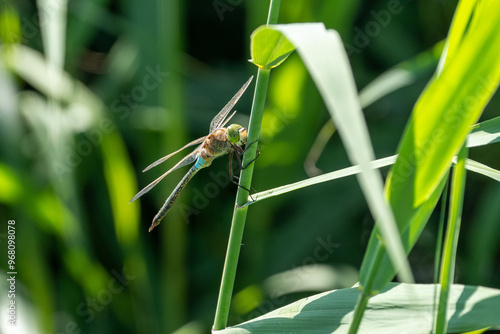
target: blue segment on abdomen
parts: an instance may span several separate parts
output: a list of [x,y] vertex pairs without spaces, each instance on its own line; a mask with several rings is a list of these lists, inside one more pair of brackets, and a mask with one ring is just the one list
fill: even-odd
[[202,168],[206,166],[206,161],[199,155],[195,164],[195,168],[197,169]]

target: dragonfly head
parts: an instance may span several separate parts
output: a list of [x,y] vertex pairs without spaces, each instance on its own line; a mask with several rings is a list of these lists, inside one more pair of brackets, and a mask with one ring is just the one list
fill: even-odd
[[246,143],[247,135],[247,129],[237,124],[231,124],[227,129],[227,135],[229,140],[232,144],[241,145],[245,144]]

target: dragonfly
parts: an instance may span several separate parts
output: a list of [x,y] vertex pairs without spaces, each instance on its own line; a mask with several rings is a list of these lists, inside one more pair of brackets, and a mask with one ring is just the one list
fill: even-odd
[[153,219],[149,232],[159,225],[161,221],[166,215],[180,194],[187,184],[199,170],[210,166],[214,159],[224,155],[229,154],[229,169],[231,176],[231,180],[233,180],[231,165],[232,155],[235,153],[241,168],[243,168],[239,157],[244,153],[242,146],[246,144],[247,136],[247,129],[240,125],[236,124],[232,124],[225,128],[225,126],[236,113],[236,110],[228,117],[228,115],[248,87],[254,77],[252,75],[248,80],[215,117],[211,121],[208,135],[199,138],[190,142],[178,150],[159,159],[151,164],[142,171],[145,172],[162,163],[186,148],[199,144],[194,151],[183,158],[169,170],[148,185],[133,197],[129,203],[134,201],[151,190],[154,187],[165,177],[175,170],[188,165],[194,163],[174,189]]

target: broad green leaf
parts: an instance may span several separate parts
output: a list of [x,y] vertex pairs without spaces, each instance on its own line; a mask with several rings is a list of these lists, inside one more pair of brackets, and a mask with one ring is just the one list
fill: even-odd
[[[352,314],[359,292],[357,288],[350,288],[331,291],[305,298],[257,318],[227,329],[213,332],[218,334],[267,333],[347,333]],[[359,333],[381,334],[392,333],[428,333],[432,331],[438,297],[439,286],[432,284],[403,284],[389,283],[387,287],[378,295],[370,299]],[[453,333],[470,331],[492,326],[500,329],[500,318],[497,313],[500,308],[500,290],[484,287],[457,285],[452,286],[450,290],[448,321],[448,331]]]
[[269,277],[260,285],[251,285],[244,288],[234,295],[231,304],[232,311],[235,316],[239,316],[248,317],[250,312],[257,312],[262,313],[261,304],[266,302],[267,297],[274,300],[290,294],[299,293],[308,293],[322,291],[327,291],[340,288],[350,288],[357,282],[358,272],[355,268],[349,265],[343,265],[333,266],[322,264],[312,264],[310,265],[300,266],[286,271],[275,274]]
[[[489,10],[481,10],[483,20],[468,31],[454,56],[449,59],[440,76],[431,82],[417,103],[399,149],[399,156],[389,175],[386,187],[388,196],[401,232],[405,234],[407,230],[421,231],[423,227],[414,225],[423,204],[436,194],[436,189],[441,187],[443,179],[451,164],[452,158],[463,144],[471,126],[476,122],[488,101],[496,90],[500,77],[500,59],[498,55],[500,51],[500,3],[488,1]],[[361,270],[360,285],[372,279],[371,275],[377,274],[376,285],[372,288],[376,291],[381,289],[392,279],[387,270],[370,269],[371,261],[364,261],[364,266]],[[371,242],[378,243],[377,231],[374,231]],[[367,250],[366,259],[375,256]],[[426,220],[417,219],[418,223],[425,225]],[[407,240],[410,245],[417,240]]]
[[439,63],[437,72],[440,74],[447,59],[455,53],[463,38],[470,20],[473,11],[476,4],[476,0],[469,0],[465,1],[460,1],[458,4],[457,9],[452,22],[448,38],[446,40],[444,49]]
[[273,68],[279,65],[294,51],[294,47],[283,34],[266,26],[261,26],[254,31],[251,36],[251,54],[252,58],[250,61],[261,68]]
[[369,135],[360,104],[353,76],[347,56],[340,37],[336,31],[326,29],[322,23],[307,23],[303,24],[275,25],[271,28],[282,32],[295,47],[314,81],[341,136],[349,158],[353,164],[359,164],[362,171],[357,177],[371,211],[376,220],[380,222],[380,226],[392,260],[400,270],[401,279],[405,281],[413,281],[412,275],[401,244],[392,212],[384,199],[382,178],[379,172],[371,167],[371,163],[374,159],[374,154]]
[[[478,119],[487,103],[497,88],[500,77],[500,33],[500,2],[487,1],[489,9],[481,11],[482,16],[481,23],[471,28],[453,57],[449,59],[440,76],[431,82],[416,104],[410,123],[406,130],[399,150],[400,154],[389,178],[388,194],[394,207],[416,207],[428,197],[450,166],[452,156],[456,154],[467,136],[469,129]],[[399,184],[393,187],[392,182]]]

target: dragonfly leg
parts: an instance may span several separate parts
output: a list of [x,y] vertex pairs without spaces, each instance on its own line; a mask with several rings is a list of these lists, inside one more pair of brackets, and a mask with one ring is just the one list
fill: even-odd
[[[251,191],[245,187],[239,184],[239,177],[233,174],[232,169],[232,153],[233,155],[232,151],[229,155],[229,171],[231,182],[232,182],[237,185],[237,186],[242,188],[248,192],[251,199],[252,199],[253,202],[254,200],[251,194]],[[236,154],[237,159],[241,168],[241,162],[238,154]],[[252,186],[252,189],[256,192],[254,188]]]
[[[248,192],[249,196],[252,201],[256,201],[255,200],[252,196],[251,191],[247,188],[241,185],[237,182],[236,183],[233,179],[232,182],[236,184],[237,186],[242,188]],[[239,178],[235,176],[234,177],[239,180]],[[254,191],[255,193],[255,189],[252,187],[251,187]]]
[[[260,146],[258,146],[257,149],[255,158],[254,158],[244,166],[241,165],[241,162],[240,165],[241,169],[243,170],[245,169],[257,159],[260,155]],[[253,144],[257,143],[257,140],[253,142],[246,146],[242,153],[244,154]]]
[[[231,181],[239,187],[240,187],[249,192],[250,197],[251,197],[253,201],[253,199],[251,195],[251,191],[245,187],[239,184],[239,177],[235,175],[232,175],[232,177]],[[251,185],[251,189],[253,192],[257,192],[255,188],[252,186]]]
[[249,162],[244,166],[243,165],[240,156],[241,156],[247,151],[250,146],[257,142],[257,140],[253,142],[246,146],[247,147],[243,150],[240,146],[234,145],[233,148],[237,154],[236,155],[240,169],[244,170],[260,156],[260,147],[259,145],[256,153],[256,157]]

